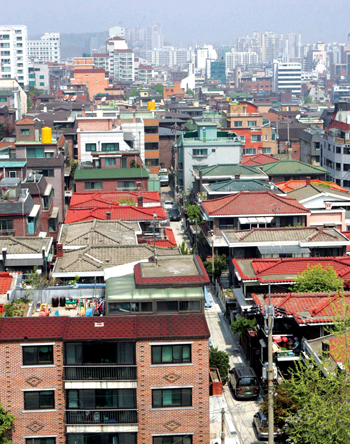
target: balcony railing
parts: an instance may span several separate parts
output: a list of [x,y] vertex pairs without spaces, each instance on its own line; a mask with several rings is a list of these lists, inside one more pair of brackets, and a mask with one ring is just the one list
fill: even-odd
[[2,230],[0,227],[0,236],[16,235],[15,234],[15,229],[7,229],[3,228]]
[[128,381],[137,379],[137,366],[113,366],[108,365],[104,366],[85,366],[76,366],[72,367],[68,366],[64,368],[64,380],[68,381],[79,380],[93,380],[97,381],[116,380],[118,381],[123,380]]
[[66,410],[66,424],[71,424],[75,425],[82,424],[98,425],[107,424],[136,424],[138,421],[138,414],[137,410],[128,410],[122,409],[124,410]]

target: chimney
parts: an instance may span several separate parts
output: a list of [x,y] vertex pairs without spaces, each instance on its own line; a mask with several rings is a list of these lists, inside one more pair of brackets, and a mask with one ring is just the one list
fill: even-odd
[[107,211],[109,212],[106,212],[106,220],[109,220],[107,221],[111,220],[111,212]]
[[200,169],[199,174],[199,192],[202,192],[203,182],[202,172]]
[[137,113],[133,112],[133,123],[136,123],[136,114]]
[[6,265],[7,249],[7,248],[3,248],[2,251],[3,265],[4,269]]
[[235,174],[235,179],[238,180],[240,179],[240,174]]
[[57,255],[58,259],[60,257],[63,257],[63,244],[58,243],[56,247]]
[[306,178],[306,185],[310,185],[311,183],[311,178],[312,177],[308,176]]
[[116,123],[118,127],[121,127],[121,119],[119,113],[117,117]]
[[138,207],[143,207],[143,197],[144,196],[140,195],[137,197],[137,201]]

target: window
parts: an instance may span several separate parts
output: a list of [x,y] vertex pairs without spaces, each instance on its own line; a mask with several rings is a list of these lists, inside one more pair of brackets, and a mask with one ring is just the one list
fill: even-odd
[[261,135],[251,135],[251,142],[261,142]]
[[48,345],[46,346],[22,346],[23,354],[23,365],[48,365],[53,364],[53,345]]
[[17,178],[18,176],[17,171],[9,171],[8,176],[10,178]]
[[79,390],[67,390],[67,409],[132,409],[136,407],[136,389],[81,389]]
[[98,364],[121,365],[135,365],[135,350],[134,343],[130,342],[119,342],[101,343],[95,342],[93,343],[68,343],[65,345],[66,359],[66,365]]
[[145,164],[147,167],[151,167],[158,166],[159,164],[159,159],[146,159]]
[[234,121],[234,127],[242,127],[243,126],[243,122],[241,121]]
[[13,220],[1,219],[0,220],[0,234],[4,234],[2,233],[7,232],[10,230],[12,231],[14,226],[13,224]]
[[257,125],[257,121],[247,121],[247,126],[250,127],[256,127]]
[[271,135],[271,140],[274,140],[272,141],[276,140],[276,135],[277,134],[273,133]]
[[27,158],[44,158],[44,148],[39,147],[35,148],[31,147],[27,147]]
[[54,177],[54,170],[52,169],[45,169],[41,171],[43,172],[42,173],[44,177]]
[[271,148],[262,148],[262,151],[261,152],[265,154],[270,154],[271,152]]
[[158,150],[159,148],[158,143],[156,142],[148,142],[146,143],[145,144],[145,150]]
[[[31,79],[35,79],[35,74],[29,74],[29,78]],[[21,129],[21,131],[22,131],[22,130]]]
[[153,437],[153,444],[192,444],[192,435],[177,435],[173,436],[165,435],[166,436],[161,436]]
[[266,133],[264,136],[264,140],[267,141],[268,141],[268,136]]
[[7,98],[5,97],[0,97],[0,102],[7,102]]
[[122,190],[127,189],[134,190],[136,189],[135,182],[136,181],[130,181],[124,180],[126,181],[118,181],[117,185],[117,189],[121,189]]
[[115,166],[116,164],[116,159],[114,158],[106,158],[105,161],[105,165],[108,166]]
[[158,127],[156,126],[145,126],[145,134],[157,134],[158,132]]
[[102,189],[102,182],[85,182],[85,189]]
[[192,388],[180,388],[178,389],[156,389],[152,390],[152,407],[155,408],[185,407],[192,406]]
[[44,75],[40,75],[40,79],[44,79]]
[[119,143],[102,143],[102,149],[100,150],[108,152],[109,151],[119,151]]
[[157,304],[157,311],[167,311],[165,312],[172,311],[178,311],[178,301],[158,301]]
[[175,345],[170,345],[152,346],[152,364],[158,364],[181,363],[191,363],[191,344]]
[[86,145],[85,143],[85,148],[86,152],[96,151],[96,144],[94,143],[87,143]]
[[40,86],[45,86],[45,83],[44,82],[40,82]]
[[[336,152],[337,154],[341,154],[341,147],[339,146],[336,147]],[[316,146],[315,149],[317,149]]]
[[26,444],[55,444],[56,440],[54,437],[42,437],[40,438],[27,438],[26,440]]
[[257,148],[243,148],[243,154],[248,155],[255,155],[257,150],[255,149]]
[[206,148],[204,149],[193,149],[192,152],[193,157],[206,157],[208,154],[208,149]]
[[24,410],[37,410],[54,409],[54,390],[44,390],[42,391],[32,391],[24,392]]
[[[114,432],[112,433],[79,433],[73,434],[69,433],[65,436],[67,436],[67,444],[137,444],[137,434],[135,433],[121,432],[123,433]],[[187,444],[186,442],[183,444]]]

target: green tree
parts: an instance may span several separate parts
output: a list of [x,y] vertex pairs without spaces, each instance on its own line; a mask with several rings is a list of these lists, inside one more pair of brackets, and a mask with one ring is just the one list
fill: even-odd
[[137,97],[139,94],[139,92],[134,88],[133,88],[130,90],[129,97]]
[[188,255],[193,254],[194,250],[193,246],[192,248],[190,248],[188,247],[185,241],[183,241],[179,246],[181,254]]
[[186,94],[191,94],[194,98],[195,94],[194,91],[192,89],[188,88],[186,92]]
[[194,224],[197,221],[198,224],[202,219],[200,209],[197,205],[190,205],[190,204],[186,207],[188,219],[190,224]]
[[130,162],[130,168],[141,168],[140,164],[138,162],[137,163],[135,159],[132,159]]
[[311,267],[308,265],[307,269],[301,273],[297,275],[295,285],[289,289],[294,292],[306,293],[319,292],[329,292],[340,291],[343,287],[343,281],[337,274],[335,270],[331,267],[323,268],[320,263],[318,265]]
[[156,84],[154,87],[154,92],[158,93],[162,95],[163,95],[163,86],[160,84]]
[[307,95],[306,95],[304,100],[305,104],[309,104],[313,102],[312,98],[309,94]]
[[[224,270],[228,268],[227,259],[226,255],[222,254],[224,255],[215,255],[214,258],[214,278],[218,279],[221,275]],[[205,260],[204,265],[208,274],[211,279],[212,275],[212,260]]]
[[257,322],[255,318],[253,319],[249,319],[244,317],[240,317],[231,323],[231,330],[233,333],[237,333],[241,336],[242,336],[247,333],[248,330],[254,330],[255,332],[256,328]]
[[209,364],[211,368],[215,368],[219,370],[220,375],[223,385],[225,385],[228,381],[228,377],[230,366],[228,353],[218,350],[218,348],[211,348],[209,352]]
[[0,404],[0,444],[12,444],[11,440],[7,438],[7,435],[12,428],[13,424],[15,420],[15,417],[7,412]]
[[70,176],[73,180],[74,179],[76,168],[77,170],[78,165],[78,161],[73,159],[72,159],[69,161],[71,168]]

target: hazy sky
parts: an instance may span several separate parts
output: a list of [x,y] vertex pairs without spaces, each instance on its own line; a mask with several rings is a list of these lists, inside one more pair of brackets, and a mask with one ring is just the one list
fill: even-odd
[[31,2],[27,0],[16,0],[10,1],[0,0],[0,24],[27,24],[29,36],[49,31],[66,33],[95,32],[103,31],[116,24],[120,24],[126,27],[145,26],[158,22],[162,24],[166,42],[177,44],[202,43],[226,44],[235,43],[237,36],[242,36],[256,31],[261,32],[267,30],[278,32],[300,31],[304,43],[317,41],[338,42],[346,42],[350,27],[349,17],[350,13],[350,0],[175,0],[116,0],[35,0]]

